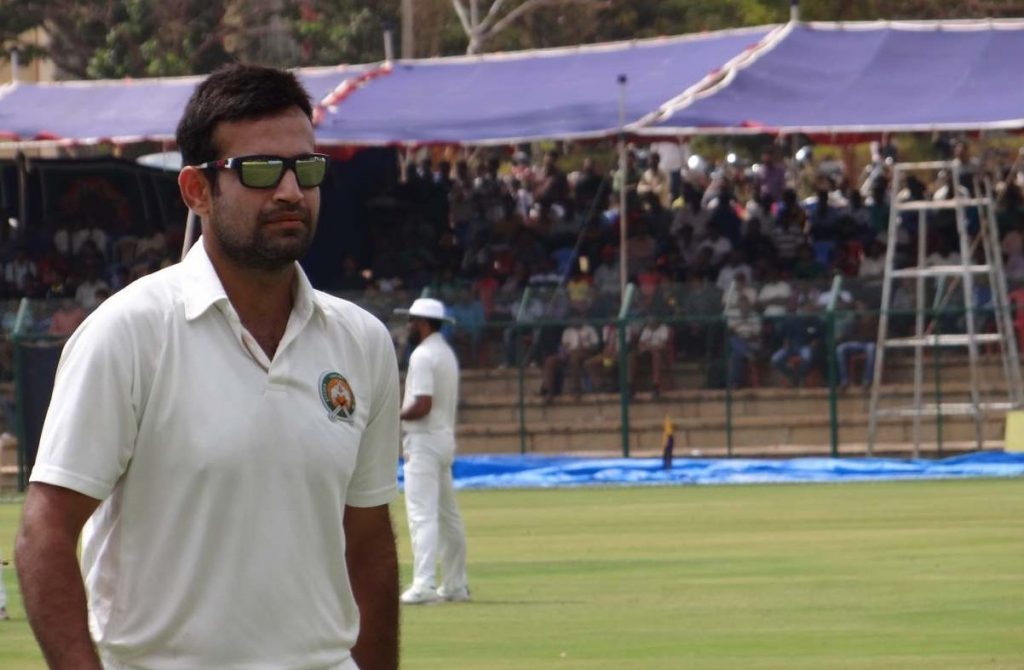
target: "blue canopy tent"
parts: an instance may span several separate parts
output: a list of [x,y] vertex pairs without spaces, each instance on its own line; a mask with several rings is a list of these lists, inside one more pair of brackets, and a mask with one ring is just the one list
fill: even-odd
[[[89,144],[108,142],[118,144],[144,141],[173,142],[176,126],[189,97],[202,77],[193,77],[83,81],[33,84],[19,82],[0,87],[0,138],[20,142],[43,142],[60,145]],[[326,98],[339,88],[371,71],[371,65],[298,69],[297,73],[315,102]]]
[[625,121],[632,124],[677,97],[707,86],[724,67],[754,48],[774,29],[770,26],[686,36],[579,47],[466,57],[405,61],[384,65],[378,76],[356,90],[347,91],[343,101],[327,100],[317,127],[317,138],[321,142],[365,145],[451,143],[472,144],[506,144],[545,139],[574,139],[608,137],[620,131],[618,75],[626,75]]
[[991,21],[826,23],[790,24],[773,36],[755,56],[731,66],[719,84],[679,99],[632,129],[641,135],[784,133],[831,135],[913,131],[1016,129],[1024,128],[1024,76],[1019,65],[1024,59],[1024,20]]

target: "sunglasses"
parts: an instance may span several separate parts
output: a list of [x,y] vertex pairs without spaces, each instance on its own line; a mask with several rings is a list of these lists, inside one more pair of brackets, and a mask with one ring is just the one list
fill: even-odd
[[298,185],[302,188],[312,188],[320,186],[326,177],[328,158],[325,154],[311,153],[288,158],[269,155],[254,155],[228,158],[204,163],[195,167],[205,170],[229,169],[237,171],[242,186],[257,189],[268,189],[277,187],[288,169],[292,170],[295,174]]

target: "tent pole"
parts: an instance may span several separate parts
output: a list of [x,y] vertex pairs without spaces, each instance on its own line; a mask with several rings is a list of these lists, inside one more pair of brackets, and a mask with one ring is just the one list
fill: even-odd
[[620,129],[618,150],[619,158],[619,188],[620,192],[619,215],[620,251],[620,302],[620,306],[624,305],[628,275],[627,234],[627,170],[625,120],[625,94],[627,78],[624,73],[618,76],[619,90],[619,111]]

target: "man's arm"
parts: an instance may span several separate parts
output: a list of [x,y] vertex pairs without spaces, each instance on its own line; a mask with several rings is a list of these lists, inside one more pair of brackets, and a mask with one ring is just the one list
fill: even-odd
[[347,551],[346,558],[349,577],[360,614],[360,632],[352,654],[355,661],[362,670],[398,670],[399,608],[397,550],[388,505],[365,508],[346,506],[344,520]]
[[77,544],[82,527],[101,501],[62,487],[34,482],[30,487],[24,504],[22,524],[16,540],[15,557],[23,600],[30,623],[50,669],[102,670],[89,630],[85,590],[77,557]]
[[427,416],[432,408],[432,396],[419,395],[414,398],[413,403],[401,410],[400,419],[404,421],[413,421],[421,419]]

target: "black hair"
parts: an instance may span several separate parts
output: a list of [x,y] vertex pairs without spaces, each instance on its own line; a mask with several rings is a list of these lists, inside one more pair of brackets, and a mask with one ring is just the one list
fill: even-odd
[[295,107],[312,119],[312,108],[308,93],[293,73],[269,67],[236,63],[224,66],[211,74],[196,88],[187,105],[176,131],[177,144],[185,165],[195,165],[218,159],[218,150],[214,145],[213,137],[216,127],[223,122],[265,118]]

